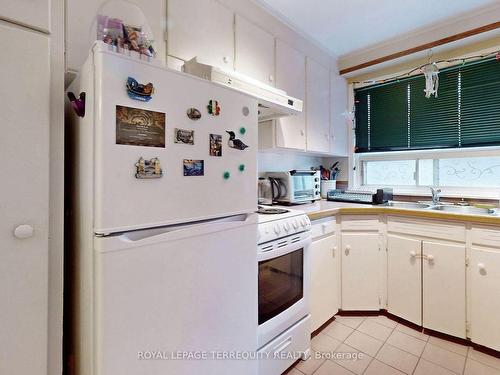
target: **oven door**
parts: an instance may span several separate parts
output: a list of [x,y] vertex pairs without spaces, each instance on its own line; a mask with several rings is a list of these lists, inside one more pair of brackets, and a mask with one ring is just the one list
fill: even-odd
[[[258,302],[259,336],[259,347],[264,345],[278,335],[309,314],[308,300],[310,275],[309,268],[309,248],[311,240],[309,233],[303,233],[299,236],[291,236],[287,245],[264,252],[260,252],[258,258]],[[283,243],[284,239],[276,240],[276,245]]]

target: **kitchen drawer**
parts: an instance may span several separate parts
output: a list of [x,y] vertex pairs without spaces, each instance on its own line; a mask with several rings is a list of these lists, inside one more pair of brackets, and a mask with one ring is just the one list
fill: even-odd
[[471,240],[473,244],[482,245],[484,246],[500,248],[500,228],[496,229],[492,228],[480,227],[473,227],[471,230]]
[[322,219],[316,220],[312,222],[312,236],[313,240],[320,237],[328,235],[331,235],[335,233],[336,223],[336,217],[328,217]]
[[465,242],[466,233],[464,224],[452,224],[436,220],[419,220],[394,217],[388,216],[387,231],[393,233],[399,233],[432,238],[455,241],[458,242]]
[[310,343],[310,317],[309,315],[291,327],[259,350],[259,374],[281,374],[297,360],[300,353],[309,353]]
[[341,229],[349,231],[364,231],[368,230],[378,231],[380,227],[379,217],[376,215],[369,215],[371,216],[363,215],[343,215],[341,222]]

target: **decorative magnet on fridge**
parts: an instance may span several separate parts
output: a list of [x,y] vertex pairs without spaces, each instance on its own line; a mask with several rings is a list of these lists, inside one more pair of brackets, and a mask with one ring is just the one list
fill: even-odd
[[135,165],[136,169],[135,177],[138,179],[147,179],[160,178],[163,176],[163,172],[161,168],[160,162],[158,158],[153,158],[149,160],[145,160],[142,156]]
[[194,108],[190,108],[187,110],[187,114],[188,118],[195,121],[200,119],[202,115],[201,116],[201,112],[198,109]]
[[76,114],[80,117],[84,117],[85,115],[85,104],[86,94],[85,92],[81,92],[78,99],[73,92],[68,92],[67,95]]
[[204,160],[183,159],[183,172],[184,176],[204,176]]
[[217,134],[210,134],[209,139],[210,143],[210,147],[209,152],[210,156],[222,156],[222,136]]
[[138,81],[131,77],[128,77],[126,85],[127,93],[130,98],[136,100],[147,102],[151,99],[154,92],[154,87],[152,83],[140,84]]
[[229,135],[228,146],[235,149],[239,150],[243,150],[249,147],[244,142],[239,139],[236,139],[235,133],[232,131],[226,131]]
[[211,114],[213,116],[219,116],[220,114],[221,108],[217,100],[210,100],[208,106],[207,105],[208,113]]
[[174,142],[177,143],[183,144],[194,145],[194,130],[188,130],[175,128],[174,131]]

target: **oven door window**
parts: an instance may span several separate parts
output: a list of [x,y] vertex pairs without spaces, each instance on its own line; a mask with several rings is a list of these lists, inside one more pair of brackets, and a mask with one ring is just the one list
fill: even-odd
[[259,262],[258,292],[259,306],[259,325],[275,317],[298,301],[303,298],[303,249],[300,249],[282,256]]

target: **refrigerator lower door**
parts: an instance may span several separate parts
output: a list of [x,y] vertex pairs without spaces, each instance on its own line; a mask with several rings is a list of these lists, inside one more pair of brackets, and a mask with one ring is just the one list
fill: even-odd
[[256,375],[256,360],[228,360],[223,357],[232,353],[253,352],[257,349],[257,256],[256,252],[257,234],[256,214],[232,217],[198,224],[137,231],[116,236],[95,238],[96,263],[95,298],[96,338],[95,355],[98,375],[119,374],[225,375]]

